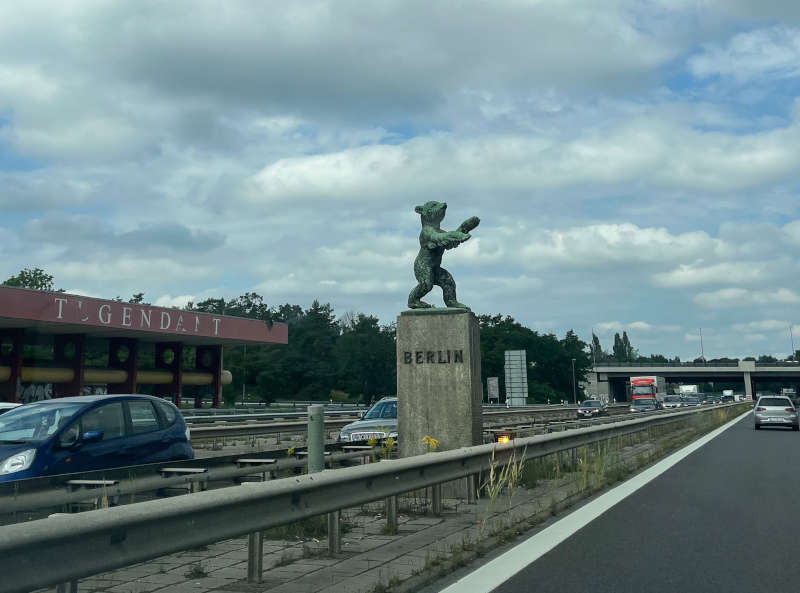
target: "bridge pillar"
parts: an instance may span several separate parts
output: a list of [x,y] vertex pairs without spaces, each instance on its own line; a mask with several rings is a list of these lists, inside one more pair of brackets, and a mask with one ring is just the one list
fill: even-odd
[[753,399],[753,384],[750,372],[744,371],[744,386],[746,399]]

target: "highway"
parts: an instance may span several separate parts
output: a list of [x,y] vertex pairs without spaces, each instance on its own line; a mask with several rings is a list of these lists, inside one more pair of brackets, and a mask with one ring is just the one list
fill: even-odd
[[[526,593],[537,591],[612,593],[672,593],[679,591],[750,593],[755,591],[794,592],[800,590],[797,567],[797,528],[800,523],[800,506],[797,501],[800,488],[800,436],[788,429],[754,430],[750,413],[742,419],[591,521],[529,564],[529,559],[535,556],[536,538],[557,537],[559,527],[566,530],[574,519],[570,514],[530,538],[444,590],[468,590],[472,593]],[[481,571],[513,575],[500,586],[490,584],[492,579],[481,578]]]

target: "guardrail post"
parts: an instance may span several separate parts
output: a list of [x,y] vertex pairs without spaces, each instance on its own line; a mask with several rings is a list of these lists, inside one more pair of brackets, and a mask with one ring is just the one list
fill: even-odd
[[395,533],[398,525],[398,497],[396,496],[390,496],[385,499],[385,505],[386,525],[389,533]]
[[431,488],[432,492],[432,511],[435,516],[440,516],[442,513],[442,483],[433,485]]
[[328,544],[329,554],[333,555],[341,553],[341,526],[340,522],[341,518],[341,511],[339,510],[328,513]]
[[478,478],[477,474],[470,474],[467,478],[466,482],[467,492],[467,496],[466,496],[468,504],[477,504],[477,498]]
[[321,405],[309,405],[308,410],[307,445],[308,455],[308,473],[314,473],[324,470],[324,407]]
[[249,534],[248,541],[248,573],[247,580],[251,583],[262,583],[263,561],[263,532],[257,531]]

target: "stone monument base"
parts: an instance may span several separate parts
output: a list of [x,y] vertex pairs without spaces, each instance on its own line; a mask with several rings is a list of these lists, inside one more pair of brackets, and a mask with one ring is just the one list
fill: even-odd
[[438,441],[438,451],[482,444],[482,392],[479,324],[474,314],[465,309],[433,309],[406,310],[397,318],[397,364],[398,436],[400,456],[405,457],[427,453],[432,447],[423,440],[428,437]]

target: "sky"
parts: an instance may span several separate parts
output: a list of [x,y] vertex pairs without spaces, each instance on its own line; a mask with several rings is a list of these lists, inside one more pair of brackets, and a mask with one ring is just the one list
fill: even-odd
[[[505,314],[542,333],[574,331],[588,342],[593,328],[607,351],[623,329],[641,353],[692,358],[706,356],[790,355],[794,335],[800,348],[800,201],[800,4],[794,0],[466,0],[158,1],[30,0],[0,3],[0,280],[32,267],[44,268],[68,292],[108,298],[143,292],[151,303],[170,306],[256,291],[270,304],[329,302],[338,315],[360,311],[391,323],[407,304],[421,223],[413,208],[433,199],[449,204],[442,228],[452,230],[472,215],[482,219],[469,241],[445,253],[443,262],[458,284],[458,298],[479,314]],[[436,287],[426,300],[441,307],[442,292]]]

